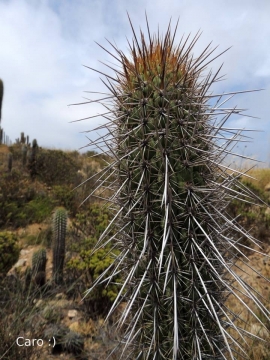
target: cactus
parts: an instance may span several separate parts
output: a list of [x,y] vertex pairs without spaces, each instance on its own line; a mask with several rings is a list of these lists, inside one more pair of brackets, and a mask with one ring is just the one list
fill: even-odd
[[[208,46],[197,58],[190,53],[198,39],[198,33],[188,46],[186,40],[175,47],[174,42],[176,31],[172,36],[170,24],[164,37],[151,35],[147,23],[149,42],[142,33],[138,39],[130,21],[134,37],[129,58],[113,45],[119,67],[115,71],[115,76],[105,74],[110,93],[97,101],[107,109],[104,117],[110,121],[103,126],[107,133],[90,144],[102,149],[102,140],[112,160],[101,172],[96,191],[108,184],[109,200],[115,215],[111,223],[101,236],[96,249],[100,248],[113,224],[117,226],[116,234],[109,239],[121,252],[112,265],[113,273],[104,272],[94,283],[87,293],[91,291],[99,284],[109,284],[114,275],[123,274],[122,287],[109,313],[108,318],[122,301],[128,302],[119,321],[119,327],[123,326],[125,333],[122,342],[125,346],[120,359],[235,359],[235,353],[244,354],[238,339],[247,335],[244,329],[233,324],[235,319],[240,317],[227,309],[225,302],[228,294],[238,299],[254,319],[265,326],[247,304],[247,300],[252,301],[269,320],[269,312],[259,299],[246,280],[239,278],[231,266],[236,262],[235,250],[241,255],[241,239],[234,239],[235,232],[256,243],[252,236],[237,225],[226,212],[227,204],[235,197],[251,202],[254,196],[238,179],[243,173],[231,170],[225,161],[225,156],[231,153],[236,141],[242,141],[241,132],[223,125],[231,115],[241,113],[241,109],[222,107],[234,93],[214,94],[208,90],[217,81],[220,69],[215,73],[204,74],[206,67],[212,60],[208,59],[212,52]],[[241,300],[233,282],[237,282],[242,294]],[[113,176],[115,180],[110,183],[106,180]],[[111,104],[102,101],[110,98]]]
[[24,132],[21,132],[20,142],[23,144],[25,144],[26,140],[25,135],[24,137]]
[[24,143],[21,150],[22,152],[22,164],[24,168],[26,166],[27,158],[27,147]]
[[60,207],[55,210],[53,217],[53,227],[52,225],[53,231],[53,277],[56,284],[60,284],[63,280],[63,271],[65,255],[65,243],[67,223],[67,213],[66,208]]
[[71,353],[75,355],[80,355],[82,352],[84,348],[84,339],[82,335],[73,331],[68,331],[62,338],[61,343],[64,351]]
[[27,266],[26,271],[25,269],[24,280],[24,291],[28,291],[30,287],[31,283],[32,275],[32,271],[31,267]]
[[37,169],[36,162],[38,147],[37,141],[35,138],[32,142],[32,148],[28,150],[27,154],[28,164],[28,169],[30,173],[31,178],[33,179],[36,177],[37,173]]
[[47,256],[46,249],[42,248],[34,252],[34,253],[32,257],[32,278],[35,284],[39,286],[39,287],[44,285],[46,281],[46,268]]
[[4,88],[3,81],[0,79],[0,122],[1,124],[2,105],[3,100]]
[[3,128],[0,127],[0,144],[3,144],[3,137],[4,133]]
[[12,153],[8,153],[8,171],[11,172],[12,168],[13,158]]
[[63,339],[66,334],[69,330],[67,327],[57,324],[53,324],[46,328],[44,334],[45,339],[51,344],[55,345],[54,346],[50,346],[51,352],[53,354],[57,354],[62,352],[63,350]]

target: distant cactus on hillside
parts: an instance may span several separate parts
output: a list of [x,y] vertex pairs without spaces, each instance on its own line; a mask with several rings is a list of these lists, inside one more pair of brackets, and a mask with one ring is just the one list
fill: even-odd
[[12,168],[13,161],[13,157],[12,153],[9,153],[8,156],[8,171],[11,172]]
[[3,81],[0,79],[0,122],[1,122],[2,106],[3,99],[4,89]]
[[45,284],[46,278],[46,268],[47,256],[46,249],[42,248],[41,248],[34,253],[32,259],[32,278],[37,285],[41,286]]
[[56,284],[60,284],[63,279],[63,271],[65,255],[65,241],[67,225],[67,212],[65,208],[60,207],[55,210],[53,217],[53,277]]

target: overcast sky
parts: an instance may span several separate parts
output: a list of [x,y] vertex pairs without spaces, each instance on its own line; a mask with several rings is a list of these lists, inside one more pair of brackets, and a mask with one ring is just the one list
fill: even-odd
[[215,55],[231,46],[232,48],[208,67],[216,69],[224,62],[222,73],[226,79],[215,86],[215,91],[246,90],[264,88],[264,91],[236,96],[231,104],[248,109],[247,114],[259,117],[259,119],[237,117],[232,120],[234,127],[252,128],[264,131],[253,135],[255,141],[239,151],[265,161],[269,166],[270,158],[270,17],[270,0],[203,0],[109,0],[0,0],[0,76],[4,83],[5,89],[2,112],[2,127],[13,141],[20,136],[21,131],[38,140],[39,146],[66,149],[78,149],[86,145],[88,141],[83,132],[93,128],[104,121],[100,118],[71,123],[71,121],[97,114],[102,110],[95,105],[67,106],[71,104],[81,102],[86,95],[83,91],[106,91],[99,75],[83,66],[86,65],[102,71],[107,70],[99,61],[114,61],[95,42],[111,49],[105,38],[115,42],[120,50],[127,51],[127,39],[132,40],[132,33],[126,13],[128,11],[136,31],[146,30],[145,17],[144,13],[147,12],[152,33],[156,32],[159,24],[160,32],[164,33],[171,17],[173,27],[180,18],[176,42],[180,40],[182,35],[190,33],[194,36],[199,29],[203,32],[194,50],[198,55],[212,40],[212,47],[219,45]]

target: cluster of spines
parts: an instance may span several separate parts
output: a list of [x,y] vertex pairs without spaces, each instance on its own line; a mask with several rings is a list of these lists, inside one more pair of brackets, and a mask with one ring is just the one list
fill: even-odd
[[[250,289],[250,285],[239,277],[232,269],[236,251],[241,252],[241,243],[230,234],[236,232],[247,237],[256,244],[255,239],[226,214],[227,203],[236,196],[252,202],[254,197],[246,187],[238,181],[242,173],[232,169],[223,161],[226,156],[232,154],[235,143],[246,140],[240,130],[223,126],[232,114],[243,115],[241,109],[222,107],[235,93],[209,94],[209,87],[217,81],[219,72],[202,76],[207,65],[216,58],[208,60],[212,52],[208,47],[196,59],[190,54],[199,36],[195,36],[187,48],[185,41],[177,47],[173,45],[175,34],[171,34],[170,25],[164,38],[151,36],[148,26],[149,45],[141,32],[141,45],[135,34],[133,43],[130,47],[131,59],[113,45],[117,59],[123,70],[115,69],[116,77],[105,75],[110,94],[96,101],[107,107],[104,117],[110,121],[103,126],[108,133],[90,144],[103,151],[102,141],[113,161],[101,172],[98,187],[100,197],[101,188],[115,189],[109,200],[115,212],[115,216],[108,228],[101,236],[97,248],[102,245],[111,225],[116,223],[118,227],[116,234],[109,239],[121,252],[115,262],[113,274],[106,278],[106,273],[102,274],[94,285],[109,282],[118,272],[123,274],[123,286],[111,309],[109,316],[121,301],[127,301],[127,305],[119,321],[119,326],[125,325],[126,331],[123,355],[124,359],[204,359],[234,359],[237,353],[244,353],[237,339],[230,335],[228,328],[233,328],[241,339],[246,331],[235,326],[233,320],[239,316],[229,312],[224,303],[228,294],[235,296],[258,321],[262,323],[238,295],[233,282],[238,283],[244,296],[252,300],[264,315],[269,318],[269,312]],[[209,100],[217,99],[216,103],[210,107]],[[113,183],[108,182],[112,175],[116,178]]]

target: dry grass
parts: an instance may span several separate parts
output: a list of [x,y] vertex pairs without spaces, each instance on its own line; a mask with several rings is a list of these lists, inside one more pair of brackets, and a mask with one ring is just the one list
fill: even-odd
[[[270,360],[270,323],[261,312],[258,311],[252,301],[239,292],[238,294],[257,316],[261,320],[265,327],[262,326],[247,310],[233,295],[229,297],[226,305],[235,313],[241,315],[242,321],[238,319],[235,321],[235,325],[243,328],[254,335],[263,338],[266,342],[262,342],[253,337],[245,338],[246,342],[239,338],[239,342],[243,347],[251,360]],[[254,254],[249,257],[248,265],[242,264],[242,260],[238,260],[234,269],[238,275],[242,277],[254,290],[262,294],[262,298],[259,298],[269,310],[270,308],[270,290],[269,283],[263,277],[270,280],[270,259],[265,256],[257,254]],[[264,276],[260,276],[250,270],[248,266],[253,267]],[[236,331],[231,329],[229,334],[233,334],[237,338]],[[270,247],[268,247],[265,254],[270,255]],[[235,283],[236,288],[239,288],[239,284]]]
[[256,179],[251,179],[245,178],[250,182],[262,190],[264,190],[267,184],[268,185],[270,182],[270,169],[268,168],[258,168],[247,171],[249,172],[246,173]]

